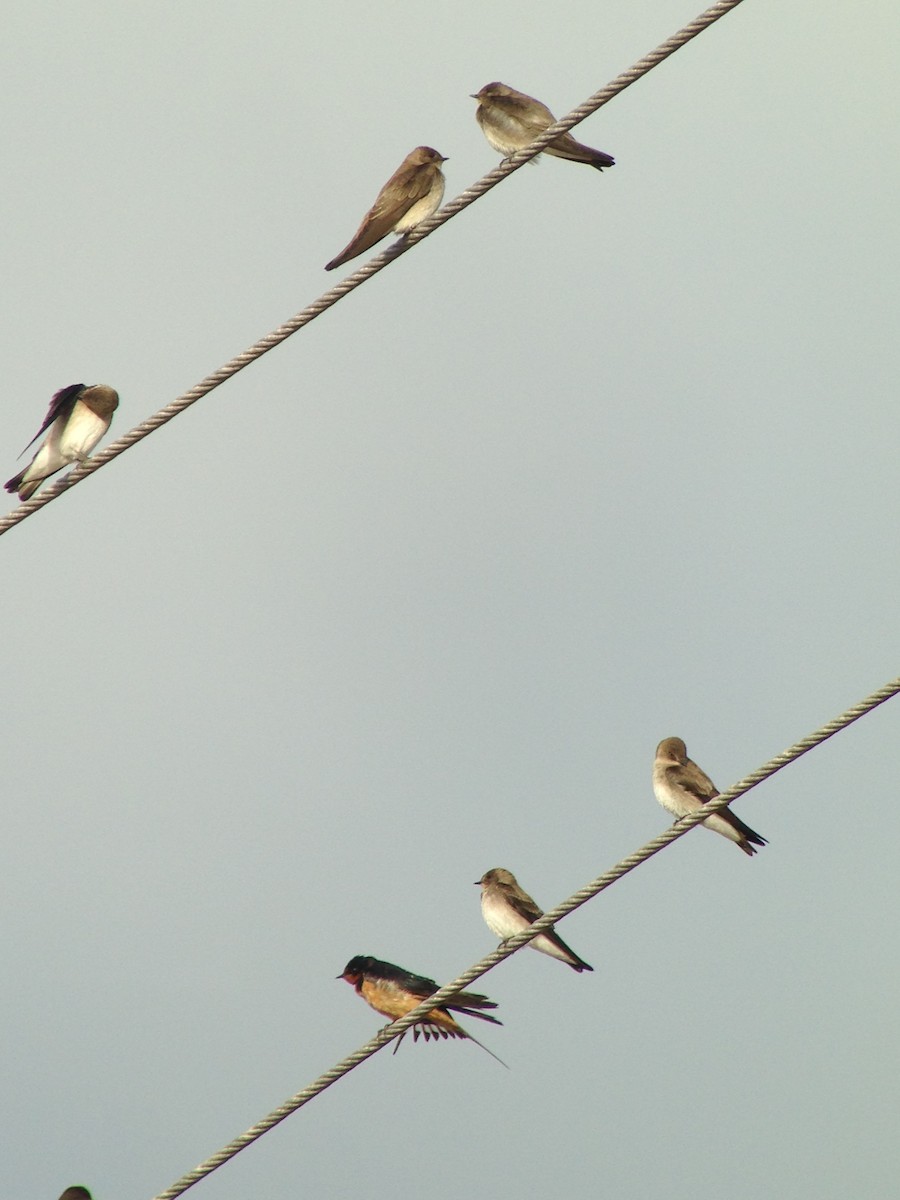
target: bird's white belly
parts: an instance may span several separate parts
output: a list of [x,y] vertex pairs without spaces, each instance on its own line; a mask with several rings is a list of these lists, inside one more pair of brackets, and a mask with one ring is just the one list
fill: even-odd
[[438,180],[427,195],[415,203],[400,219],[394,227],[394,233],[403,234],[411,232],[416,226],[434,214],[443,198],[444,189],[442,180]]
[[494,903],[489,900],[482,904],[482,911],[485,922],[490,930],[501,940],[505,940],[524,930],[529,923],[523,918],[510,909],[509,905],[504,902]]
[[102,438],[108,426],[107,422],[98,416],[85,406],[78,405],[70,418],[57,443],[58,453],[65,462],[74,462],[88,455]]
[[685,815],[698,805],[691,806],[687,801],[679,789],[672,788],[665,783],[655,782],[654,789],[657,799],[663,808],[677,818]]

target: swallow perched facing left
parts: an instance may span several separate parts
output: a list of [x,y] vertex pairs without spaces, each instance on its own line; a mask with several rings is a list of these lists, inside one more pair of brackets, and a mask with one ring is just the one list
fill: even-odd
[[90,1192],[81,1185],[68,1187],[60,1196],[59,1200],[92,1200]]
[[[701,808],[703,804],[718,797],[720,793],[711,780],[687,755],[685,742],[680,738],[670,737],[662,741],[657,748],[653,771],[653,789],[658,802],[678,819]],[[701,824],[736,843],[749,857],[757,853],[757,847],[768,845],[767,840],[754,831],[726,807],[711,815]]]
[[18,492],[20,500],[24,501],[30,498],[44,480],[72,462],[83,463],[110,427],[113,414],[119,403],[119,396],[115,390],[105,385],[74,384],[62,389],[53,396],[47,415],[39,431],[25,449],[29,448],[46,430],[50,431],[29,465],[3,485],[8,492]]
[[[394,1021],[405,1015],[439,990],[439,985],[432,979],[413,974],[393,964],[368,956],[356,956],[350,960],[339,977],[354,986],[357,993],[377,1012]],[[469,1039],[496,1058],[494,1054],[463,1029],[452,1017],[449,1009],[499,1025],[503,1024],[495,1017],[479,1010],[496,1008],[497,1004],[480,993],[461,992],[434,1009],[412,1027],[414,1040],[422,1033],[426,1041],[433,1037]],[[397,1040],[397,1046],[405,1035],[405,1031]]]
[[[482,87],[479,92],[471,95],[478,101],[476,117],[490,145],[506,158],[525,148],[557,120],[543,103],[500,82],[492,82]],[[542,152],[565,159],[588,164],[601,171],[616,164],[610,155],[580,143],[569,132],[565,132],[551,142]]]
[[436,212],[443,197],[445,182],[441,166],[447,159],[429,146],[419,146],[410,153],[380,191],[373,206],[365,215],[357,231],[345,249],[327,264],[325,270],[332,270],[367,250],[392,231],[404,236]]
[[[535,902],[519,885],[512,873],[502,868],[494,868],[485,873],[475,886],[482,886],[481,906],[483,917],[490,930],[504,941],[523,931],[542,916],[543,912]],[[568,964],[577,972],[593,971],[593,968],[572,951],[552,927],[530,941],[530,947]]]

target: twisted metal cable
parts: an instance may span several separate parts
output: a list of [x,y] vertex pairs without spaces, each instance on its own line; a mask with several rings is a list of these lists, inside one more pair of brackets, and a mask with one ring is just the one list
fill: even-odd
[[190,389],[60,479],[0,519],[0,536],[45,506],[169,421],[326,311],[340,300],[487,192],[543,150],[554,138],[578,124],[738,5],[743,0],[719,0],[709,8],[540,135],[530,146],[504,161],[446,205],[409,235],[386,249],[274,330],[234,357]]
[[773,758],[698,810],[683,818],[545,914],[526,930],[506,941],[403,1017],[383,1028],[364,1045],[340,1061],[309,1085],[156,1196],[153,1200],[174,1200],[283,1120],[403,1033],[418,1020],[526,945],[536,936],[603,891],[708,817],[899,693],[900,681],[898,677]]

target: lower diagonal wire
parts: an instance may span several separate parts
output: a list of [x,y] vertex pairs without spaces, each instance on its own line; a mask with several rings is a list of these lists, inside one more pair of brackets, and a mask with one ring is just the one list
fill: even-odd
[[899,693],[900,681],[898,677],[773,758],[698,811],[682,819],[545,914],[531,926],[484,957],[401,1019],[385,1027],[367,1043],[343,1059],[256,1124],[156,1196],[153,1200],[173,1200],[365,1061],[437,1006],[444,1002],[524,946],[541,932],[608,888],[671,843],[684,836],[711,813],[722,808]]

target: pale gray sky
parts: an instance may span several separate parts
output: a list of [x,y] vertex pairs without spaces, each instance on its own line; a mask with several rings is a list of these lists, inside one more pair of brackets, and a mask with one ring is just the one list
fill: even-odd
[[[618,161],[604,174],[554,159],[521,171],[309,328],[3,539],[6,827],[0,850],[4,1133],[0,1195],[54,1200],[68,1183],[85,1182],[98,1200],[146,1200],[367,1039],[381,1022],[337,976],[350,956],[370,953],[445,982],[493,946],[471,881],[504,865],[548,908],[668,824],[649,786],[655,744],[673,734],[722,788],[898,673],[896,5],[880,0],[863,8],[749,1],[575,131]],[[468,1044],[414,1045],[379,1055],[188,1194],[208,1200],[293,1197],[617,1196],[621,1200],[826,1200],[889,1195],[898,1174],[896,701],[763,785],[735,807],[771,843],[755,859],[699,829],[560,926],[596,972],[582,976],[527,950],[483,979],[505,1027],[473,1029],[512,1070]],[[6,398],[0,416],[7,478],[56,389],[76,381],[112,383],[123,399],[111,433],[120,435],[334,283],[323,270],[409,149],[426,142],[444,153],[450,198],[498,161],[477,128],[470,93],[499,78],[566,112],[696,14],[699,3],[576,0],[560,14],[498,4],[120,4],[21,5],[6,15],[2,45]]]

